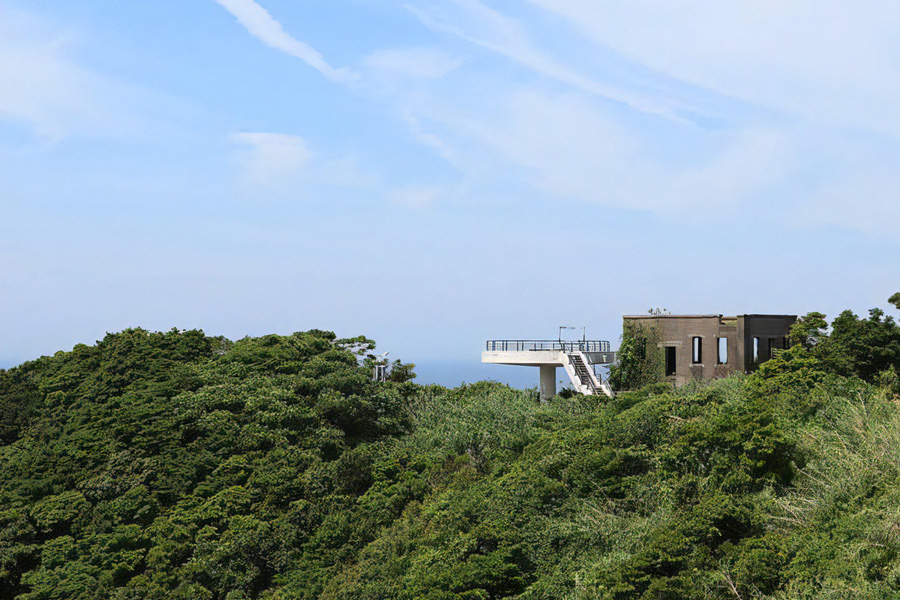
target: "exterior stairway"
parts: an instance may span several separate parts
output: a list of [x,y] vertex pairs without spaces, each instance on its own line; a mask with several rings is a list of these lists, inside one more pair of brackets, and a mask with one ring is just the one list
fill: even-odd
[[551,340],[501,340],[487,340],[482,356],[482,363],[529,366],[540,368],[540,391],[541,399],[546,401],[556,394],[556,371],[559,366],[564,368],[573,386],[577,392],[590,395],[604,394],[612,398],[615,394],[608,383],[601,380],[594,374],[593,369],[596,365],[610,365],[616,362],[616,352],[611,351],[609,341],[584,339],[575,341]]
[[603,394],[613,398],[613,392],[608,383],[603,382],[594,374],[585,357],[580,351],[566,352],[568,361],[564,363],[564,367],[572,382],[576,390],[580,393],[588,395],[596,395]]

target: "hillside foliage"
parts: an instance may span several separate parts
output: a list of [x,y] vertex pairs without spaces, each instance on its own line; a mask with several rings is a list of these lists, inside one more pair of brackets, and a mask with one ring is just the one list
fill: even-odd
[[340,341],[324,330],[230,341],[194,331],[153,332],[129,330],[0,372],[0,597],[19,599],[429,599],[729,599],[896,598],[900,593],[900,400],[896,377],[900,362],[897,324],[878,310],[863,320],[844,312],[830,326],[797,328],[795,346],[767,362],[755,374],[675,389],[657,383],[610,399],[578,396],[539,403],[537,394],[486,381],[451,389],[413,384],[403,363],[395,380],[376,384],[362,355],[375,346],[363,337]]

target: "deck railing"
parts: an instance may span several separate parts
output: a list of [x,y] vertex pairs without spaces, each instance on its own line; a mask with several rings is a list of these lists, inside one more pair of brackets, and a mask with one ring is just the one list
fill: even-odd
[[564,341],[554,340],[487,340],[486,345],[486,351],[492,352],[505,351],[526,351],[559,350],[567,352],[610,352],[610,342],[597,340]]

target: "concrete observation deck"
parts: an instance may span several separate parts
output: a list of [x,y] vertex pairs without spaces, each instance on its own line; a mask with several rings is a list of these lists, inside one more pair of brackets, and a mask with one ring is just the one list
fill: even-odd
[[616,361],[616,353],[610,350],[609,341],[593,340],[570,341],[554,340],[488,340],[482,355],[482,363],[540,367],[540,394],[543,401],[556,394],[556,367],[563,367],[570,379],[574,388],[580,393],[594,395],[601,393],[611,397],[614,391],[594,371],[594,365],[610,364]]

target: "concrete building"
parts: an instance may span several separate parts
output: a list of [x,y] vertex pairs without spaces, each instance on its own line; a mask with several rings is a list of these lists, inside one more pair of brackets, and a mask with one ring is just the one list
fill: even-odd
[[728,317],[720,315],[659,315],[623,316],[624,321],[642,327],[653,327],[656,331],[654,336],[663,353],[665,379],[677,385],[682,385],[693,379],[703,380],[724,377],[734,372],[748,373],[755,370],[778,350],[786,348],[790,327],[798,318],[794,315],[768,315],[746,314]]

